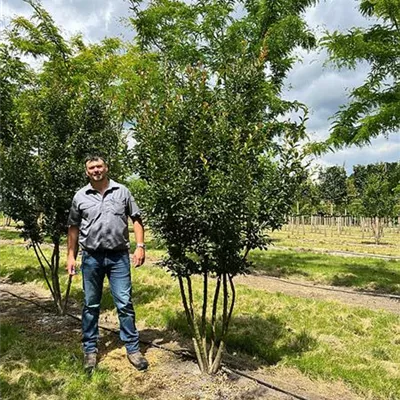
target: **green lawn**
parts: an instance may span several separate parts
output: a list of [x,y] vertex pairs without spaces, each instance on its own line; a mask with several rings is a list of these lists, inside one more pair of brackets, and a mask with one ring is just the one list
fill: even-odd
[[253,267],[255,271],[271,276],[286,278],[295,278],[328,285],[352,287],[359,290],[367,290],[376,291],[382,293],[390,293],[400,295],[400,261],[386,260],[376,258],[335,256],[326,254],[300,251],[287,251],[273,250],[263,251],[255,250],[250,254],[250,259],[253,263]]
[[[279,293],[272,294],[238,285],[237,290],[237,302],[226,347],[230,353],[236,352],[240,356],[278,370],[287,366],[295,367],[305,375],[330,381],[342,380],[365,399],[400,399],[400,317],[386,312],[378,312],[347,306],[334,302],[292,297]],[[138,320],[144,327],[177,331],[184,341],[189,334],[180,302],[178,285],[167,272],[155,266],[147,265],[133,270],[134,298]],[[307,265],[308,270],[297,274],[302,275],[328,276],[331,270],[345,268],[343,263],[353,263],[360,268],[365,264],[365,270],[372,269],[371,273],[359,274],[362,286],[371,279],[377,280],[381,273],[385,277],[386,264],[379,264],[379,260],[347,259],[322,255],[298,254],[291,252],[272,252],[268,255],[292,272]],[[39,274],[34,274],[35,259],[32,250],[27,251],[22,246],[4,246],[1,250],[1,275],[13,276],[18,281],[35,280],[42,282]],[[81,299],[81,276],[76,276],[71,295],[77,299]],[[110,293],[106,288],[103,301],[103,310],[113,309]],[[196,278],[194,288],[195,302],[201,298],[201,284]],[[398,273],[399,264],[388,263],[393,273]],[[149,250],[149,257],[157,257],[159,253],[155,255]],[[260,264],[264,263],[261,253]]]
[[336,228],[327,227],[325,232],[322,226],[319,232],[311,231],[311,226],[304,226],[304,232],[302,227],[291,229],[286,225],[282,230],[273,232],[271,236],[276,246],[280,246],[310,250],[316,249],[334,251],[343,251],[382,255],[396,256],[400,257],[400,230],[392,228],[384,230],[384,234],[379,245],[375,244],[371,231],[364,232],[364,238],[359,227],[347,227],[340,235]]
[[10,400],[39,399],[64,399],[72,400],[76,399],[95,400],[138,400],[138,396],[122,394],[118,380],[105,368],[97,369],[89,380],[83,369],[81,361],[82,357],[78,339],[73,343],[63,340],[58,340],[44,336],[32,330],[26,331],[23,326],[19,326],[2,321],[0,328],[1,332],[0,359],[1,363],[0,370],[0,390],[2,398]]

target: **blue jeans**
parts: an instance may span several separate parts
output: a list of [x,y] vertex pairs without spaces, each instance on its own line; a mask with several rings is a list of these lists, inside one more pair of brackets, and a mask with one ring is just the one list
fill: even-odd
[[85,353],[97,352],[97,343],[99,336],[99,330],[98,323],[104,278],[107,275],[109,281],[111,293],[117,310],[120,324],[120,338],[125,344],[128,353],[133,353],[139,351],[139,335],[135,325],[135,315],[132,302],[131,294],[132,290],[130,266],[130,260],[128,251],[114,252],[93,252],[82,251],[82,264],[81,268],[83,277],[84,303],[82,314],[83,349]]

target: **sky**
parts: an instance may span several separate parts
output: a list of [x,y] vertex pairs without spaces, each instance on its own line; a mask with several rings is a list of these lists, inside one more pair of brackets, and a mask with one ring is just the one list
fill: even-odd
[[[361,65],[354,71],[344,70],[338,71],[326,64],[326,54],[322,51],[314,51],[309,53],[301,52],[302,61],[296,63],[287,80],[284,95],[287,99],[296,99],[309,107],[310,113],[307,129],[312,140],[320,140],[328,138],[330,123],[329,118],[346,102],[349,91],[362,83],[368,72],[368,65]],[[81,33],[87,42],[94,43],[105,37],[117,36],[127,40],[133,39],[133,30],[122,21],[129,16],[129,3],[125,0],[42,0],[42,4],[66,36]],[[313,162],[324,166],[339,165],[346,167],[347,173],[351,173],[353,165],[380,162],[394,162],[400,160],[400,132],[391,134],[388,138],[380,137],[373,140],[371,145],[360,148],[352,147],[324,155]],[[354,26],[367,26],[372,23],[358,13],[358,0],[321,0],[318,5],[309,9],[305,14],[305,18],[312,30],[320,37],[325,30],[346,31]],[[30,7],[22,0],[0,0],[0,28],[3,29],[11,18],[17,15],[31,16]]]

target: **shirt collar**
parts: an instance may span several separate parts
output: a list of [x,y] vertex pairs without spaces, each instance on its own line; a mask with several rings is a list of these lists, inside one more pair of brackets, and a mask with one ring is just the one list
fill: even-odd
[[[109,179],[109,183],[107,188],[106,188],[105,192],[116,189],[120,188],[119,187],[117,183],[111,179]],[[90,182],[85,187],[85,193],[94,192],[98,192],[98,190],[94,189]]]

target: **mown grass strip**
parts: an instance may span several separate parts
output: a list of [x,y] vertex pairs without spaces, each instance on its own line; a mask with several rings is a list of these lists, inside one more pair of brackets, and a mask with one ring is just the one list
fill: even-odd
[[341,287],[351,287],[363,290],[376,291],[380,293],[385,293],[400,294],[400,261],[374,259],[376,258],[337,256],[308,252],[284,251],[271,250],[265,251],[254,250],[251,254],[250,258],[254,265],[254,269],[258,272],[271,276],[286,278],[294,277],[318,283],[326,284]]

